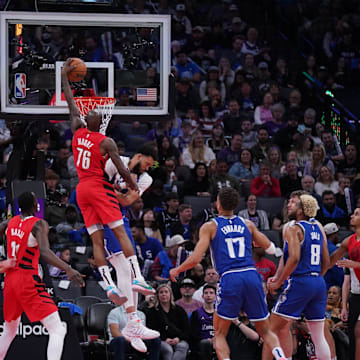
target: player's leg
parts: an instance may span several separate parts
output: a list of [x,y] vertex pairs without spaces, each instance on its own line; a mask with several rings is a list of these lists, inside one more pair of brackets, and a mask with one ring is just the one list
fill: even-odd
[[3,332],[1,336],[0,337],[0,360],[4,360],[7,352],[12,342],[16,335],[20,320],[20,315],[17,319],[10,321],[5,321],[3,327]]
[[336,352],[335,341],[333,336],[330,331],[329,327],[325,322],[324,327],[324,335],[327,342],[329,346],[331,355],[331,359],[335,359],[336,357]]
[[125,256],[129,262],[131,270],[134,276],[133,289],[140,292],[144,295],[147,295],[155,293],[154,289],[149,285],[145,281],[142,275],[138,261],[134,248],[124,226],[120,226],[115,222],[107,224],[112,230],[114,234],[120,243]]
[[[270,357],[264,357],[270,355],[265,355],[265,350],[263,351],[263,355],[262,359],[266,359],[268,358],[272,359],[274,357],[276,360],[285,359],[285,355],[283,350],[282,344],[278,337],[274,332],[270,330],[270,322],[269,318],[264,320],[254,322],[255,327],[257,331],[264,341],[264,350],[266,347],[271,354]],[[292,347],[291,352],[292,354]],[[289,331],[289,326],[288,329]]]
[[226,340],[226,337],[228,333],[229,328],[231,324],[231,320],[221,318],[215,312],[213,318],[214,332],[215,330],[214,336],[213,343],[217,356],[219,360],[230,360],[230,350]]
[[92,240],[93,245],[93,249],[94,259],[103,280],[107,287],[106,291],[109,298],[111,300],[118,306],[122,305],[127,299],[116,286],[112,279],[110,271],[105,257],[104,250],[104,230],[102,224],[95,224],[87,227],[88,232]]
[[49,334],[49,340],[47,350],[47,360],[60,360],[62,355],[64,340],[67,331],[65,325],[61,321],[58,311],[57,311],[40,320],[41,322],[47,330]]
[[358,320],[355,325],[354,331],[355,343],[355,359],[360,359],[360,321]]
[[307,325],[308,325],[315,348],[316,356],[318,360],[330,360],[331,358],[331,354],[330,349],[325,337],[324,332],[324,320],[320,321],[311,321],[307,320]]

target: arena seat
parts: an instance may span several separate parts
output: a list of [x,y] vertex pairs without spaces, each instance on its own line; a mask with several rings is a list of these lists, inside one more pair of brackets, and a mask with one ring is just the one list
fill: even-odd
[[210,208],[211,204],[211,200],[210,196],[201,197],[195,196],[185,196],[184,199],[184,203],[192,206],[193,213],[193,217],[200,213],[203,209]]
[[85,247],[85,249],[84,253],[81,253],[79,249],[84,248],[84,246],[76,246],[72,245],[74,246],[69,246],[71,253],[71,259],[76,263],[87,263],[88,257],[88,256],[92,251],[92,247],[90,246]]
[[130,136],[129,139],[127,146],[126,151],[131,152],[136,152],[137,149],[146,143],[146,138],[143,136]]
[[85,290],[85,296],[93,296],[97,297],[101,299],[107,299],[106,293],[98,283],[97,281],[93,280],[88,280],[86,281]]
[[110,354],[108,349],[108,345],[106,340],[108,339],[107,328],[107,317],[109,313],[116,306],[110,303],[94,303],[88,308],[87,315],[86,327],[88,331],[88,335],[98,335],[101,339],[105,340],[101,345],[105,352],[105,358],[108,359],[110,358]]
[[261,232],[265,235],[274,243],[276,247],[282,248],[283,247],[283,243],[282,238],[280,231],[274,230],[261,230]]
[[61,281],[62,280],[52,280],[53,285],[54,287],[55,295],[63,299],[68,299],[73,300],[82,295],[82,288],[78,286],[71,282],[70,283],[68,288],[66,289],[60,288],[59,285]]
[[266,211],[270,216],[270,217],[275,215],[281,212],[283,208],[285,199],[281,197],[258,197],[257,200],[257,208]]
[[353,234],[355,232],[348,230],[340,230],[339,233],[339,237],[340,241],[342,241],[347,237]]

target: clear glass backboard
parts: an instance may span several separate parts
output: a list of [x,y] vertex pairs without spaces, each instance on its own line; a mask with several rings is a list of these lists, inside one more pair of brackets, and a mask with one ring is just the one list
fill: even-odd
[[90,14],[56,13],[1,12],[0,34],[1,96],[1,112],[6,113],[39,114],[67,114],[68,110],[61,91],[61,66],[68,57],[77,57],[83,59],[87,66],[87,75],[83,81],[71,84],[75,96],[107,96],[117,98],[113,114],[118,115],[168,115],[170,56],[170,17],[161,15]]

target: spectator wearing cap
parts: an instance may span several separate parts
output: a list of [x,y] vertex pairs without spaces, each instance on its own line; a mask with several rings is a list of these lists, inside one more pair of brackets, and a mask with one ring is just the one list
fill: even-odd
[[176,84],[175,99],[175,103],[178,116],[182,117],[186,116],[187,112],[191,109],[198,109],[200,102],[200,98],[198,92],[192,85],[189,79],[185,78],[181,78],[179,82]]
[[206,39],[205,35],[205,31],[203,27],[201,26],[195,26],[194,28],[193,26],[191,38],[184,47],[184,51],[192,58],[195,56],[196,52],[199,48],[203,48],[206,52],[209,48],[209,44]]
[[61,222],[56,226],[57,237],[59,244],[70,243],[74,243],[80,245],[85,245],[87,242],[87,233],[85,227],[84,229],[84,224],[78,221],[78,212],[76,206],[70,203],[65,210],[65,221]]
[[184,29],[185,34],[190,35],[191,35],[192,29],[192,25],[190,20],[186,15],[186,8],[185,4],[181,3],[180,3],[175,6],[176,13],[172,18],[173,23],[178,23],[182,25]]
[[343,210],[336,205],[336,201],[335,194],[330,190],[325,190],[322,194],[322,204],[317,214],[316,218],[324,225],[333,222],[342,227],[347,227],[349,223],[349,218]]
[[270,165],[265,161],[260,164],[260,172],[259,176],[252,179],[250,186],[250,192],[258,197],[280,197],[281,193],[279,180],[275,178],[270,175]]
[[[227,45],[227,47],[231,48],[231,39],[232,39],[236,36],[245,36],[245,32],[247,27],[247,25],[240,17],[236,16],[232,18],[231,24],[231,28],[226,31]],[[233,4],[233,5],[237,6],[234,4]]]
[[219,68],[216,66],[210,66],[208,69],[207,75],[206,79],[201,82],[200,85],[199,92],[201,100],[202,101],[207,100],[209,95],[208,91],[209,87],[214,87],[220,91],[222,101],[225,101],[226,93],[226,88],[224,84],[219,78]]
[[224,130],[226,136],[230,136],[237,132],[241,131],[242,118],[240,114],[240,108],[239,104],[237,100],[233,98],[229,100],[228,105],[228,111],[224,114],[223,118]]
[[268,91],[263,97],[262,105],[256,107],[255,109],[254,116],[254,120],[256,125],[262,125],[273,121],[273,117],[271,109],[271,107],[273,104],[273,100],[272,96]]
[[186,278],[182,280],[180,284],[180,288],[181,298],[174,302],[176,304],[183,308],[187,314],[188,315],[189,315],[194,311],[203,305],[202,304],[202,303],[192,298],[195,291],[195,283],[192,279],[188,278]]
[[214,352],[213,345],[214,330],[213,321],[213,315],[215,310],[214,305],[216,297],[216,287],[207,283],[203,288],[203,292],[202,296],[204,303],[196,310],[192,312],[190,319],[190,329],[191,333],[190,340],[190,345],[192,352],[199,356],[199,360],[208,360],[212,358],[213,350]]
[[180,79],[187,79],[197,84],[200,80],[200,70],[197,64],[196,64],[188,59],[188,57],[185,52],[180,50],[176,55],[176,62],[175,66],[178,72],[178,75]]
[[[325,225],[324,230],[327,238],[327,242],[328,250],[330,255],[339,248],[336,246],[341,242],[338,235],[339,231],[337,224],[332,222]],[[344,279],[344,270],[336,265],[335,265],[327,271],[324,276],[325,281],[328,289],[332,286],[337,286],[342,287]]]
[[[169,280],[169,273],[170,269],[178,266],[185,261],[187,255],[185,250],[183,246],[187,240],[186,240],[180,235],[178,234],[171,237],[167,242],[167,249],[159,252],[156,257],[153,264],[152,269],[152,277],[157,281],[165,281]],[[183,272],[180,277],[184,276]]]

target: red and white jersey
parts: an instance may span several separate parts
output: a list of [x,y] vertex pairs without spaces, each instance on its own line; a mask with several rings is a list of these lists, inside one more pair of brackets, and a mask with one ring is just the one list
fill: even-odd
[[16,258],[17,262],[15,267],[8,270],[8,272],[19,270],[33,270],[38,272],[38,268],[40,253],[36,238],[33,236],[32,231],[34,224],[41,219],[33,216],[22,218],[19,214],[11,219],[6,230],[7,242],[7,252],[8,258]]
[[[129,188],[127,184],[118,172],[114,164],[111,159],[108,159],[106,163],[105,170],[106,173],[109,178],[111,183],[119,185],[121,189]],[[153,181],[152,177],[146,172],[144,172],[138,177],[137,182],[138,187],[140,196],[150,187]],[[130,171],[128,167],[130,161],[129,157],[120,156],[121,160],[123,163],[125,168]]]
[[98,132],[94,132],[90,131],[86,128],[79,128],[75,133],[72,142],[72,147],[75,165],[80,182],[90,181],[107,180],[106,174],[104,171],[106,160],[108,159],[108,155],[103,156],[100,151],[100,144],[107,137]]

